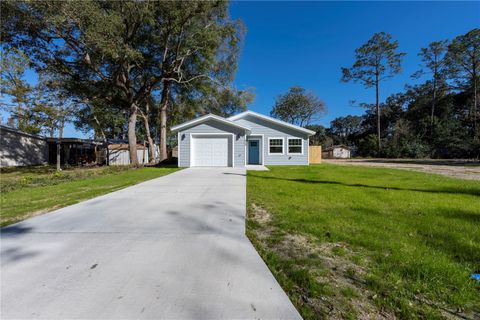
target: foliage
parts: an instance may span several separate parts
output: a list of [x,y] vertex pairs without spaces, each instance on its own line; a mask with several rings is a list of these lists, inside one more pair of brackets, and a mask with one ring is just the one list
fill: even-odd
[[[232,21],[227,14],[228,5],[225,1],[156,2],[122,1],[118,2],[90,0],[61,2],[55,1],[28,2],[24,1],[2,1],[2,18],[5,22],[2,31],[2,39],[9,47],[22,49],[30,56],[37,70],[47,70],[63,80],[62,85],[71,96],[86,105],[75,123],[81,128],[93,127],[104,139],[108,133],[118,128],[126,128],[130,147],[131,163],[137,163],[136,155],[137,117],[140,108],[144,108],[148,100],[156,95],[161,119],[166,119],[166,110],[173,87],[181,87],[193,94],[209,87],[227,86],[232,81],[243,31],[239,21]],[[112,115],[119,109],[129,122],[120,127],[104,120],[119,120],[121,118],[102,115]],[[165,140],[165,122],[159,121],[160,139]],[[102,131],[103,127],[111,129]]]
[[296,125],[303,126],[308,125],[313,121],[318,120],[326,111],[326,107],[324,102],[312,92],[308,91],[301,87],[296,86],[289,89],[287,93],[278,97],[276,101],[275,105],[270,113],[271,116]]
[[361,82],[367,88],[375,87],[376,93],[377,134],[378,152],[381,148],[381,127],[380,112],[379,87],[381,82],[392,77],[401,72],[401,60],[405,53],[396,52],[399,46],[398,41],[392,41],[391,35],[383,32],[376,33],[363,45],[355,50],[355,61],[352,67],[348,68],[342,68],[342,82],[350,82],[348,81]]
[[449,76],[458,89],[471,93],[471,99],[466,103],[468,115],[468,120],[467,124],[470,128],[471,134],[475,140],[480,140],[480,134],[478,128],[478,119],[480,115],[478,108],[478,93],[480,81],[480,29],[474,29],[463,35],[458,36],[450,43],[446,57],[447,65]]
[[[480,139],[478,133],[474,135],[478,116],[478,104],[475,91],[479,77],[479,66],[480,38],[478,28],[458,37],[451,41],[435,41],[420,50],[423,66],[412,77],[420,79],[427,79],[423,83],[405,86],[403,92],[393,94],[377,104],[360,103],[365,110],[364,115],[339,117],[331,121],[329,128],[318,128],[317,134],[313,139],[325,146],[333,144],[346,144],[352,147],[354,155],[366,157],[453,158],[480,158]],[[367,79],[361,80],[367,87],[372,84],[369,72],[354,68],[362,77],[365,72]],[[380,133],[384,147],[378,151],[378,123],[380,119]],[[354,79],[347,69],[348,79]],[[382,111],[379,119],[377,110]]]
[[[317,299],[322,304],[340,308],[344,313],[349,304],[329,304],[330,297],[340,295],[345,283],[354,284],[359,291],[365,293],[364,297],[384,315],[383,311],[394,313],[399,318],[411,319],[424,318],[432,319],[443,318],[442,310],[461,314],[467,318],[476,319],[480,314],[479,285],[470,279],[470,274],[480,269],[480,234],[477,229],[480,218],[480,187],[477,181],[458,180],[437,175],[402,170],[346,166],[321,165],[305,167],[285,166],[270,167],[268,172],[249,171],[247,179],[247,198],[249,209],[254,204],[266,210],[273,218],[264,228],[274,231],[265,248],[257,247],[270,268],[306,319],[328,318],[329,314],[319,312],[310,304]],[[327,287],[324,281],[330,272],[343,274],[342,269],[334,270],[335,261],[340,261],[345,258],[349,260],[339,265],[355,264],[345,282],[337,282]],[[303,249],[312,253],[304,260],[292,257],[293,239],[304,237],[310,240]],[[336,252],[329,254],[323,250],[333,246],[341,246],[348,254]],[[357,317],[365,316],[371,309],[361,309],[366,304],[356,304]],[[248,226],[250,236],[257,226],[249,221]],[[316,268],[324,269],[321,274],[315,273]],[[300,269],[304,275],[299,276]]]
[[33,87],[25,80],[25,74],[31,60],[21,51],[13,48],[7,49],[2,46],[0,68],[0,90],[2,97],[2,101],[1,108],[11,114],[10,123],[17,128],[25,132],[35,134],[39,133],[41,129],[37,125],[34,115],[30,107],[32,102]]

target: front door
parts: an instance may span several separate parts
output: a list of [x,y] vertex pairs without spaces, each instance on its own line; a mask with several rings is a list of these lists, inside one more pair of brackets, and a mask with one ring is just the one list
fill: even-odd
[[248,164],[260,164],[259,153],[259,141],[257,140],[251,140],[249,141],[248,156]]

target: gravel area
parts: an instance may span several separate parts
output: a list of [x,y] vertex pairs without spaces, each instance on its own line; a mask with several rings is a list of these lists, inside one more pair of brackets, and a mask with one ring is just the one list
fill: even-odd
[[378,167],[393,168],[411,170],[439,174],[456,178],[472,180],[480,180],[480,162],[478,162],[467,160],[437,160],[405,159],[324,159],[323,162],[341,165],[352,165]]

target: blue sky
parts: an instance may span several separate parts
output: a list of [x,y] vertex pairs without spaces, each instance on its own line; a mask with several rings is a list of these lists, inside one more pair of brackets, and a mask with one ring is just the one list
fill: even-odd
[[381,99],[402,90],[406,83],[416,83],[409,76],[418,69],[420,60],[416,53],[431,42],[444,39],[451,39],[472,29],[480,27],[480,2],[246,2],[238,1],[231,4],[230,12],[232,17],[242,19],[247,30],[243,49],[235,82],[239,88],[255,87],[256,99],[249,109],[268,115],[277,96],[287,91],[291,86],[298,85],[313,91],[327,104],[328,112],[319,122],[327,127],[332,119],[349,114],[362,114],[364,109],[350,106],[349,101],[354,100],[358,102],[374,102],[375,94],[374,89],[365,89],[359,84],[340,84],[341,68],[353,65],[354,50],[363,44],[376,32],[384,31],[391,34],[394,39],[399,41],[400,51],[408,53],[402,64],[403,73],[381,85]]
[[[480,2],[257,2],[237,1],[231,3],[230,12],[232,18],[242,20],[247,30],[235,82],[238,88],[255,88],[256,98],[249,109],[268,115],[278,95],[286,92],[291,86],[298,85],[313,91],[327,104],[328,113],[318,122],[326,126],[336,117],[351,114],[362,114],[364,109],[350,106],[349,101],[366,102],[374,102],[374,91],[353,83],[345,84],[339,82],[341,75],[340,68],[350,66],[353,62],[355,49],[363,44],[376,32],[384,31],[390,33],[400,44],[400,51],[408,53],[403,62],[403,73],[381,85],[381,100],[393,93],[400,92],[407,83],[416,83],[409,76],[419,68],[420,59],[417,55],[420,48],[427,46],[430,42],[445,39],[451,39],[472,29],[480,27]],[[77,132],[72,125],[67,125],[64,136],[77,137],[85,137],[83,133]],[[29,74],[30,80],[35,78],[34,74]]]

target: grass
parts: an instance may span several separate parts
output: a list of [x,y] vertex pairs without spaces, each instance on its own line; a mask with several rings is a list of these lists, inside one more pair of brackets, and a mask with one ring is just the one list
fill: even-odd
[[65,170],[58,174],[52,166],[39,166],[35,167],[13,168],[3,169],[1,175],[1,203],[0,226],[5,226],[25,219],[32,216],[70,205],[132,185],[168,174],[177,170],[177,168],[165,168],[147,167],[135,169],[131,167],[119,166],[92,168],[80,168]]
[[[327,318],[335,316],[340,318],[375,317],[389,315],[404,318],[442,318],[450,316],[472,318],[480,317],[480,284],[469,278],[471,273],[480,271],[480,182],[460,180],[431,174],[391,169],[327,165],[303,167],[271,167],[269,172],[249,171],[247,183],[248,208],[249,212],[248,235],[305,319]],[[258,206],[270,215],[269,219],[256,219]]]

